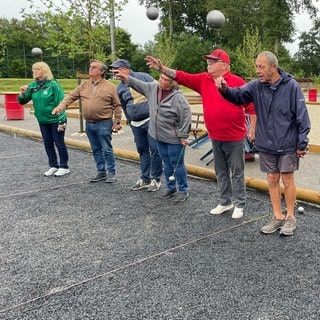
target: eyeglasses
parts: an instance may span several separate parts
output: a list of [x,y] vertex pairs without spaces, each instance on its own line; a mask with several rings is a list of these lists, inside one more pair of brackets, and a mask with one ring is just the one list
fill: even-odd
[[208,65],[220,62],[224,63],[225,62],[221,60],[211,59],[207,59],[207,63]]

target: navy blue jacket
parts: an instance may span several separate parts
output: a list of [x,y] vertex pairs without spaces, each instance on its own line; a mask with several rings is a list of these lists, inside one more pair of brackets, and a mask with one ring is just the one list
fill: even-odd
[[[129,86],[122,81],[117,85],[117,92],[124,112],[126,117],[129,122],[134,121],[140,121],[149,118],[149,106],[147,100],[143,101],[136,101],[136,100],[132,93]],[[149,74],[142,72],[135,72],[131,70],[129,75],[142,81],[153,82],[154,80]]]
[[311,128],[310,121],[303,93],[300,86],[293,76],[278,68],[280,79],[272,84],[261,83],[258,78],[238,88],[228,88],[226,93],[222,94],[225,98],[238,105],[242,105],[250,102],[254,103],[257,117],[255,146],[257,150],[273,154],[291,154],[296,152],[296,150],[306,150],[309,141],[307,136]]

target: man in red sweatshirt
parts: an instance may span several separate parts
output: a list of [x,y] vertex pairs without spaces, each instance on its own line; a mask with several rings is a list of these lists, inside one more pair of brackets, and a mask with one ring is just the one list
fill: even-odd
[[245,119],[246,113],[250,115],[251,124],[249,134],[249,139],[254,140],[255,136],[255,126],[256,118],[253,104],[244,105],[242,109],[223,98],[216,87],[214,79],[218,77],[222,76],[230,87],[238,87],[245,83],[242,78],[230,72],[230,58],[227,52],[221,49],[217,49],[203,57],[207,62],[207,72],[192,74],[182,71],[171,69],[163,65],[159,59],[149,56],[145,58],[148,66],[163,73],[170,78],[175,79],[178,83],[187,87],[197,92],[201,95],[202,100],[205,125],[212,142],[214,158],[214,163],[219,191],[219,200],[217,206],[209,212],[216,215],[233,209],[232,218],[242,218],[246,202],[246,191],[244,174],[245,156],[245,152],[244,141],[248,133]]

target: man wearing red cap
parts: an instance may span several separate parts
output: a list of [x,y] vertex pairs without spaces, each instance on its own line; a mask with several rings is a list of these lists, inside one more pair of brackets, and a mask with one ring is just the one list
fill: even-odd
[[207,63],[207,72],[192,74],[182,71],[171,69],[163,65],[160,60],[150,56],[145,57],[148,66],[163,73],[170,78],[175,79],[178,83],[187,87],[197,92],[201,95],[202,100],[205,125],[212,142],[214,157],[214,164],[218,185],[220,192],[218,205],[209,212],[216,215],[233,209],[232,218],[242,218],[246,202],[246,191],[244,175],[245,155],[244,141],[247,134],[247,130],[245,118],[247,112],[250,116],[251,124],[249,136],[254,141],[255,131],[255,122],[256,118],[253,104],[249,104],[237,109],[237,106],[223,98],[219,92],[215,84],[215,78],[222,76],[230,87],[234,87],[239,86],[245,83],[243,79],[235,75],[230,72],[230,58],[227,52],[221,49],[216,49],[211,54],[203,56]]

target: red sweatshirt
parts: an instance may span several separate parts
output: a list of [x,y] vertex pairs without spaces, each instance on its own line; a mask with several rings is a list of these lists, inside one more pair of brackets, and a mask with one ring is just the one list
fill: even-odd
[[[252,103],[243,106],[242,108],[224,99],[219,92],[211,75],[206,72],[196,74],[192,74],[176,70],[176,79],[178,83],[187,87],[199,93],[202,99],[204,119],[206,128],[211,139],[223,141],[240,141],[246,136],[247,132],[245,117],[245,113],[252,114],[256,114]],[[237,87],[244,84],[246,81],[230,72],[228,72],[223,76],[229,87]]]

